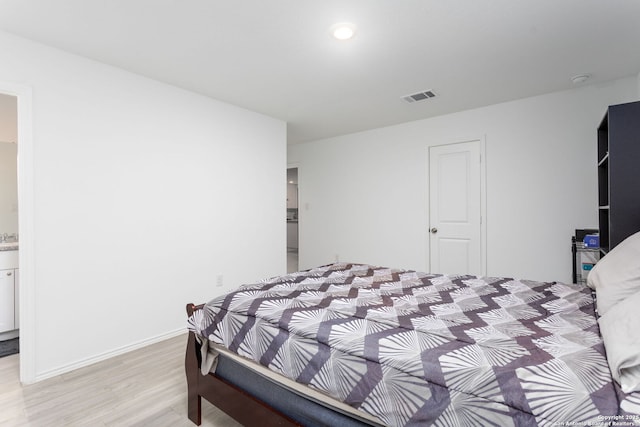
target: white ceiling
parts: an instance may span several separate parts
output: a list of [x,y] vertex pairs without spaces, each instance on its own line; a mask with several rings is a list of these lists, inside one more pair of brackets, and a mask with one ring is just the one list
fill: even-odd
[[[0,29],[283,120],[287,121],[289,144],[370,129],[570,88],[572,75],[590,73],[589,85],[640,73],[640,0],[181,0],[0,0]],[[329,37],[328,27],[343,20],[357,24],[356,38],[342,43]],[[420,103],[406,104],[400,97],[428,89],[434,90],[439,97]]]

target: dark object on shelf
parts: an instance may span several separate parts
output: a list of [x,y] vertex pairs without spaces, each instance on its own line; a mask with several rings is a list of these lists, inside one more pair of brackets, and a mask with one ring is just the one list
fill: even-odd
[[637,189],[640,182],[638,171],[640,165],[640,101],[610,106],[598,128],[597,137],[599,225],[601,253],[605,254],[626,238],[636,232],[640,231],[640,194]]
[[575,229],[575,235],[571,237],[572,256],[572,283],[579,283],[586,284],[586,276],[590,270],[589,265],[592,266],[599,257],[599,249],[586,249],[583,242],[585,236],[599,232],[595,229]]

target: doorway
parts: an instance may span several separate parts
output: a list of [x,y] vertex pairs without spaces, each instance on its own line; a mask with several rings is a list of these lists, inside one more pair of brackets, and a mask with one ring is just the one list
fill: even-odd
[[287,234],[286,238],[287,244],[287,272],[291,273],[299,270],[299,236],[298,181],[298,167],[292,167],[287,169],[287,191],[286,212]]
[[485,182],[484,139],[477,139],[468,141],[429,147],[429,233],[430,273],[486,275],[486,259],[485,250],[486,234],[485,221],[486,213],[485,203],[486,187]]
[[17,142],[18,160],[18,220],[19,246],[18,263],[20,271],[19,286],[19,311],[20,349],[19,357],[20,373],[20,381],[24,384],[34,383],[36,379],[35,371],[34,336],[35,324],[34,307],[35,303],[34,266],[34,187],[33,147],[32,91],[31,87],[20,84],[0,81],[0,94],[17,97]]
[[0,356],[8,356],[18,352],[19,317],[18,302],[19,297],[18,230],[18,99],[11,95],[0,94],[0,261]]

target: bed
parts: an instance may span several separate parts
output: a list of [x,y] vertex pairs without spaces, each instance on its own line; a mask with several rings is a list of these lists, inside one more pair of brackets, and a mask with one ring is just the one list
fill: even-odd
[[497,277],[440,275],[361,264],[336,263],[243,286],[202,305],[187,304],[189,332],[185,363],[187,372],[189,419],[199,425],[202,396],[244,425],[374,425],[397,426],[420,425],[448,426],[621,425],[640,425],[640,271],[640,233],[623,242],[597,264],[589,278],[588,286]]

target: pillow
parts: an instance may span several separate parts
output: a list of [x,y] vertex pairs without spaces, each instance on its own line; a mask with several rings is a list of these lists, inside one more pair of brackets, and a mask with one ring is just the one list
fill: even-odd
[[606,349],[608,363],[614,379],[620,385],[623,392],[628,393],[635,391],[640,391],[640,329],[637,325],[640,325],[640,290],[632,296],[617,304],[615,309],[609,311],[598,320]]
[[599,261],[595,265],[590,272],[587,279],[587,285],[596,290],[596,300],[598,312],[601,316],[607,313],[615,304],[640,290],[640,232],[637,232],[623,241],[614,248]]

